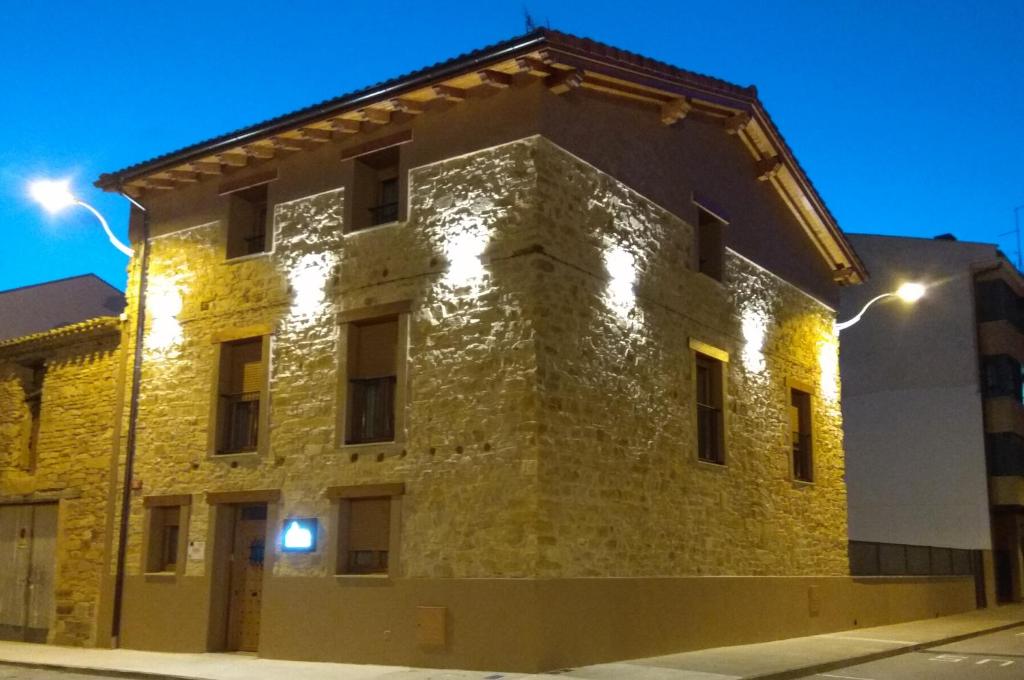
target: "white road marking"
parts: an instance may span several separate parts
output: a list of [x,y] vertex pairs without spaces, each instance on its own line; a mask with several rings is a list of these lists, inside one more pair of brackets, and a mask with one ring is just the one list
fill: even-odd
[[944,662],[957,663],[965,660],[967,657],[962,656],[958,656],[947,654],[942,654],[935,657],[928,659],[931,661],[939,661]]
[[902,645],[908,645],[917,644],[916,642],[897,640],[871,638],[867,637],[832,635],[820,635],[814,637],[842,640],[852,640],[883,643]]

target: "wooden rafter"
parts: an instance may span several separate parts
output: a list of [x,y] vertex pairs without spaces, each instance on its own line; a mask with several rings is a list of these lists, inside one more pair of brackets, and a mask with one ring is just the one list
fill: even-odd
[[167,174],[170,178],[179,182],[188,183],[194,183],[199,181],[200,177],[198,173],[193,171],[181,170],[174,169],[167,172]]
[[495,88],[504,89],[510,87],[513,81],[512,76],[508,74],[493,70],[483,70],[476,73],[480,83]]
[[520,73],[528,73],[533,76],[538,77],[546,77],[552,74],[555,69],[537,58],[525,57],[515,59],[516,67]]
[[245,154],[238,151],[231,151],[217,154],[216,159],[223,165],[235,167],[244,167],[248,162],[248,156]]
[[688,99],[684,97],[670,100],[661,105],[661,122],[666,125],[671,125],[686,117],[693,108]]
[[271,139],[276,150],[284,152],[300,151],[308,147],[303,142],[303,140],[282,136],[278,136]]
[[177,188],[178,183],[173,180],[155,177],[150,177],[139,181],[145,188],[150,189],[169,190]]
[[219,175],[223,173],[223,169],[222,165],[219,161],[212,159],[205,159],[207,160],[196,161],[190,164],[190,167],[199,173],[206,175]]
[[360,109],[356,112],[361,119],[375,124],[384,125],[388,124],[391,120],[391,111],[378,108],[367,107]]
[[332,134],[330,130],[312,127],[306,127],[299,130],[302,139],[320,143],[327,142],[332,140]]
[[335,135],[341,135],[345,136],[358,133],[362,128],[360,121],[351,119],[341,118],[335,118],[330,120],[331,127]]
[[254,143],[243,146],[242,149],[246,154],[252,158],[259,160],[263,160],[273,158],[274,154],[274,148],[265,144],[260,144]]
[[572,70],[554,72],[545,79],[545,86],[554,94],[563,94],[573,89],[579,88],[583,84],[584,80],[582,73],[576,69]]
[[424,112],[422,103],[412,101],[407,99],[396,98],[390,100],[389,104],[392,108],[395,111],[412,115],[418,115]]
[[770,156],[757,162],[757,177],[759,181],[768,181],[777,175],[784,167],[783,161],[777,156]]
[[746,129],[752,119],[749,113],[744,112],[740,112],[724,120],[724,124],[726,132],[731,135],[738,134]]
[[449,101],[463,101],[466,97],[466,92],[464,89],[458,88],[445,84],[440,84],[432,86],[432,91],[436,98],[443,98]]

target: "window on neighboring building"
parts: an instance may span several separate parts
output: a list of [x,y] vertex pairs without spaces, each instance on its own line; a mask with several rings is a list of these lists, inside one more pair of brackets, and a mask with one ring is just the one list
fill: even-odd
[[813,481],[813,442],[811,434],[812,423],[811,414],[811,395],[799,389],[790,389],[790,426],[792,438],[792,464],[793,476],[795,480],[809,482]]
[[177,505],[149,507],[150,520],[146,572],[177,572],[179,557],[179,543],[181,535],[181,506]]
[[1022,365],[1015,359],[1008,355],[995,355],[982,357],[982,388],[984,397],[1011,397],[1022,402],[1022,393],[1024,393],[1024,378],[1022,378]]
[[266,183],[233,192],[228,195],[229,200],[226,257],[230,259],[266,252],[268,244],[267,232],[268,212],[268,185]]
[[699,352],[695,352],[695,362],[696,404],[698,459],[702,461],[724,465],[723,388],[722,382],[723,374],[723,363],[719,360]]
[[393,146],[373,153],[360,156],[354,159],[354,172],[352,197],[353,203],[352,221],[348,232],[397,221],[400,214],[399,146]]
[[25,387],[25,403],[29,418],[27,442],[25,452],[22,463],[22,467],[31,470],[35,468],[38,454],[38,444],[40,429],[43,385],[46,373],[45,364],[37,363],[25,368],[29,373],[27,383]]
[[246,452],[256,450],[259,436],[260,402],[264,378],[263,353],[263,338],[251,338],[223,343],[221,349],[218,414],[218,435],[216,453],[221,454]]
[[698,271],[716,280],[721,281],[723,277],[724,267],[724,231],[725,223],[716,216],[702,208],[698,207],[697,242],[698,264]]
[[395,437],[395,399],[398,370],[397,357],[399,325],[397,316],[387,317],[349,323],[347,343],[347,406],[345,443],[352,444],[393,441]]

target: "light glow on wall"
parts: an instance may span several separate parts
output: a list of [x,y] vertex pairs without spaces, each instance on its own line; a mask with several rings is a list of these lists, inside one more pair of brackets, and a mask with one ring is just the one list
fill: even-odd
[[604,263],[609,276],[606,292],[609,306],[621,317],[626,318],[635,306],[635,298],[634,287],[636,279],[636,263],[634,255],[619,244],[609,244],[603,254]]
[[764,352],[764,346],[769,318],[766,311],[755,305],[748,305],[741,311],[741,330],[744,342],[741,352],[741,358],[746,371],[754,373],[763,373],[767,367]]
[[334,270],[336,258],[333,253],[310,253],[302,256],[291,268],[288,273],[289,282],[293,292],[290,315],[294,319],[308,320],[313,318],[324,310],[326,285]]
[[147,347],[156,350],[166,350],[178,344],[182,339],[182,329],[178,319],[183,307],[183,287],[170,278],[155,276],[150,279],[146,300],[147,309],[151,320],[149,334],[146,340]]
[[446,283],[455,287],[468,285],[482,278],[485,270],[481,258],[489,240],[488,230],[479,217],[465,217],[449,234],[444,246],[444,253],[449,265],[444,277]]
[[834,333],[821,340],[818,347],[818,356],[820,375],[820,384],[821,394],[824,399],[831,401],[838,400],[840,387],[839,362],[839,350],[838,339]]

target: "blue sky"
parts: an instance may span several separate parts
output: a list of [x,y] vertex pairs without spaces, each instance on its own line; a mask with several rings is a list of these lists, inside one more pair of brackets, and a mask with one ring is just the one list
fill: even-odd
[[[123,289],[125,258],[108,245],[92,217],[83,210],[47,217],[27,200],[25,182],[41,176],[72,177],[82,197],[104,211],[119,234],[126,233],[127,206],[122,198],[103,194],[90,185],[98,174],[415,69],[523,32],[523,4],[448,1],[364,3],[294,0],[290,2],[96,2],[18,3],[4,2],[0,40],[0,226],[7,242],[0,270],[0,290],[92,271]],[[999,242],[1010,257],[1016,256],[1013,236],[1013,208],[1024,200],[1024,2],[989,1],[723,2],[525,2],[536,21],[740,84],[756,84],[764,103],[844,230],[928,236],[950,231],[963,239]]]

